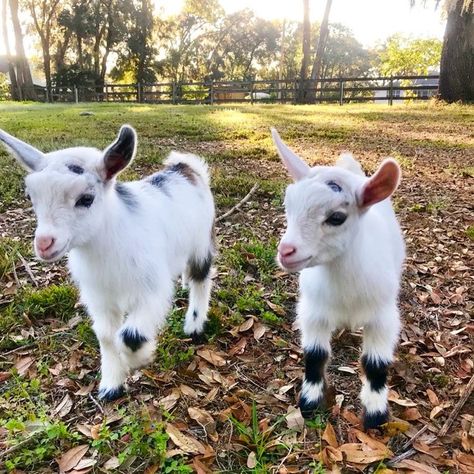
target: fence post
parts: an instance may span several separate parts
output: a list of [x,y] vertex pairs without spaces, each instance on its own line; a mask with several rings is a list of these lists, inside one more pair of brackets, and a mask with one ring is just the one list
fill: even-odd
[[339,86],[339,104],[342,106],[344,102],[344,81],[342,80],[340,80]]
[[107,102],[109,101],[108,90],[108,84],[104,84],[105,92],[105,101]]
[[76,85],[74,85],[74,96],[75,102],[77,105],[79,101],[78,96],[78,90]]
[[254,101],[254,84],[255,83],[251,82],[250,91],[251,105],[253,105]]
[[210,105],[214,105],[214,85],[213,80],[211,80],[210,87]]
[[140,103],[141,101],[141,84],[139,83],[138,82],[136,86],[137,92],[137,102]]
[[389,88],[389,105],[392,106],[393,104],[393,78],[391,75],[390,79]]
[[175,105],[176,105],[177,101],[177,88],[176,83],[177,82],[173,81],[172,86],[172,104]]

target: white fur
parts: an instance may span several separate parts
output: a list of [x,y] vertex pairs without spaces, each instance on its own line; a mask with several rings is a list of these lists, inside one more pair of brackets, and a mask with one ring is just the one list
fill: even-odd
[[[318,346],[329,351],[331,333],[341,327],[364,327],[364,342],[363,353],[373,361],[391,362],[398,338],[400,325],[397,301],[405,249],[401,231],[390,201],[388,197],[370,205],[362,205],[365,190],[375,178],[367,178],[362,171],[359,163],[348,153],[343,154],[335,166],[320,166],[306,169],[307,165],[285,146],[274,130],[273,135],[280,155],[296,182],[288,187],[285,200],[287,227],[279,248],[294,248],[295,252],[286,257],[279,252],[278,261],[283,268],[290,271],[300,271],[300,296],[297,314],[298,324],[301,330],[303,348],[309,351]],[[365,409],[371,413],[387,407],[387,387],[378,392],[371,390],[369,384],[365,383],[360,396]],[[382,166],[390,176],[392,185],[391,194],[398,184],[398,165],[388,159]],[[329,226],[326,220],[329,215],[337,211],[345,213],[348,219],[340,226]],[[332,181],[341,187],[341,192],[335,192],[329,185]]]
[[[166,162],[166,178],[161,186],[152,185],[149,178],[124,184],[133,201],[130,206],[117,192],[115,178],[106,178],[105,157],[114,144],[103,152],[92,148],[72,148],[45,154],[0,131],[0,139],[15,151],[16,156],[31,172],[26,178],[27,191],[31,197],[37,218],[35,248],[39,257],[49,261],[57,260],[69,251],[69,269],[80,290],[81,298],[93,320],[93,327],[100,343],[102,363],[101,395],[122,386],[129,371],[146,364],[153,356],[156,334],[164,325],[172,300],[175,280],[179,275],[189,273],[188,267],[191,261],[201,262],[213,254],[214,201],[209,186],[208,166],[197,156],[172,152]],[[185,331],[189,334],[202,332],[206,320],[212,280],[209,276],[200,282],[189,279],[190,303],[186,316]],[[136,331],[148,340],[135,353],[122,341],[122,332],[126,329]],[[44,235],[54,237],[54,243],[47,258],[38,250],[37,240]],[[194,182],[178,172],[171,171],[169,167],[180,163],[189,166],[193,174]],[[90,208],[77,207],[77,201],[85,192],[96,196]],[[84,168],[83,174],[73,173],[67,165],[75,165]],[[135,131],[129,127],[126,131],[130,140]]]

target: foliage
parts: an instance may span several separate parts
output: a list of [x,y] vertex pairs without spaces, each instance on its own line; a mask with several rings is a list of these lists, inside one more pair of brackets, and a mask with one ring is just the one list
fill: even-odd
[[7,74],[3,73],[0,73],[0,101],[6,100],[10,99],[10,89],[9,85],[7,81]]
[[426,75],[432,70],[438,70],[441,56],[442,41],[436,39],[413,39],[399,35],[395,35],[389,38],[378,54],[376,65],[382,75]]

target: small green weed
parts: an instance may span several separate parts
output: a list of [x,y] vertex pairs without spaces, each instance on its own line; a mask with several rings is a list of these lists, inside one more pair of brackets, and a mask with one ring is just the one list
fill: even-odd
[[469,226],[466,230],[465,232],[467,236],[470,240],[474,241],[474,226]]

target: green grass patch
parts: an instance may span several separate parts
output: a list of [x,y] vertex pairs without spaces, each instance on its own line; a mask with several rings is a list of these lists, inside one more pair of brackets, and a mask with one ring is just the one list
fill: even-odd
[[78,298],[78,294],[76,288],[66,283],[61,285],[53,285],[37,290],[29,288],[22,290],[17,296],[13,304],[15,313],[20,317],[24,312],[31,320],[49,318],[59,319],[63,321],[69,320],[76,313],[75,305]]
[[11,273],[21,260],[20,256],[27,259],[31,254],[31,245],[17,239],[5,237],[0,239],[0,279],[2,279],[6,274]]

